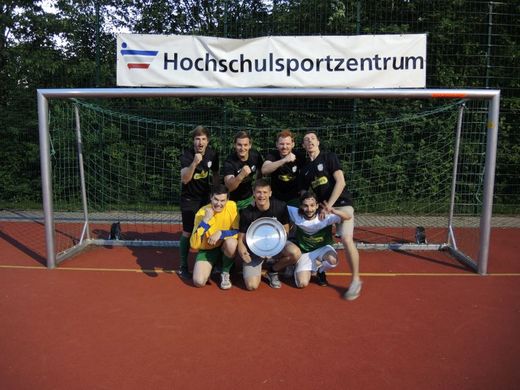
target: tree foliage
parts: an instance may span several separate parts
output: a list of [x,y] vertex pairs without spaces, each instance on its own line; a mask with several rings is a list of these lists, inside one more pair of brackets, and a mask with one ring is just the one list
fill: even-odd
[[[489,87],[502,89],[502,101],[497,176],[497,202],[516,206],[520,201],[520,150],[520,134],[517,130],[520,88],[517,67],[520,51],[518,17],[520,10],[519,2],[499,2],[460,0],[350,0],[162,0],[52,0],[44,3],[54,5],[54,10],[44,9],[42,1],[4,0],[0,5],[0,99],[1,131],[0,201],[39,200],[39,164],[35,94],[37,88],[68,87],[113,87],[115,83],[115,34],[119,31],[158,34],[194,34],[235,38],[246,38],[269,35],[337,35],[428,32],[428,87]],[[224,102],[229,121],[275,127],[282,124],[279,119],[244,110],[237,102]],[[326,123],[335,121],[330,117],[311,118],[311,114],[286,112],[286,117]],[[397,133],[393,135],[395,143],[406,147],[406,141]],[[160,103],[147,101],[146,106],[149,113]]]

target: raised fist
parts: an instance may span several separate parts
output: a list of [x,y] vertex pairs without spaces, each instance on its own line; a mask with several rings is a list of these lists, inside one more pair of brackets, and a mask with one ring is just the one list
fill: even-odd
[[243,175],[243,179],[244,178],[251,174],[252,170],[251,169],[248,165],[244,165],[240,173],[241,174]]
[[213,217],[214,213],[214,211],[212,207],[209,207],[205,208],[205,214],[203,218],[203,219],[207,224],[212,217]]
[[295,154],[291,152],[291,153],[284,157],[284,160],[286,163],[293,162],[297,159],[296,158]]
[[204,156],[200,153],[196,153],[194,156],[193,162],[196,166],[197,165],[202,161],[203,157]]

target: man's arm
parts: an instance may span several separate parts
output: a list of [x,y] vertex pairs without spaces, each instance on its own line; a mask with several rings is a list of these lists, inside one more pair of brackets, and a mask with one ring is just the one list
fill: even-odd
[[289,234],[290,226],[289,224],[287,224],[283,225],[283,226],[287,234]]
[[352,216],[344,211],[331,207],[326,201],[323,202],[324,210],[327,213],[333,214],[339,217],[342,221],[349,220],[353,217]]
[[334,186],[333,190],[327,202],[330,207],[332,207],[340,196],[346,185],[343,172],[342,170],[336,170],[333,174],[333,176],[336,182]]
[[[215,215],[216,224],[208,229],[206,234],[208,237],[208,243],[212,244],[212,245],[216,244],[218,240],[223,240],[227,239],[231,237],[237,239],[238,235],[239,227],[239,221],[238,212],[236,208],[236,204],[232,201],[228,201],[226,206],[228,211],[221,213]],[[229,213],[232,218],[232,222],[227,227],[227,224],[218,223],[219,220],[221,220],[222,216],[225,212],[229,212]]]
[[192,178],[196,168],[203,158],[202,154],[198,153],[196,153],[192,162],[189,166],[182,169],[181,170],[181,180],[182,184],[186,184],[191,181]]
[[247,165],[243,166],[239,174],[235,176],[233,175],[228,175],[224,177],[224,183],[230,192],[236,190],[241,183],[251,172],[251,168]]
[[293,153],[290,153],[290,154],[281,159],[274,161],[266,160],[263,164],[261,169],[261,173],[264,175],[268,175],[272,173],[282,166],[286,163],[292,162],[295,161],[296,157]]
[[252,260],[251,256],[249,252],[245,243],[245,233],[239,232],[238,239],[238,253],[241,259],[246,263],[250,263]]
[[199,249],[202,244],[204,235],[210,227],[209,222],[213,215],[213,211],[210,206],[204,210],[204,214],[199,210],[196,215],[195,218],[193,231],[190,237],[190,244],[191,248],[195,249]]
[[216,222],[211,226],[209,228],[206,232],[207,240],[210,245],[216,245],[219,240],[225,240],[229,238],[237,238],[238,231],[238,227],[235,227],[233,224],[228,228],[220,223],[219,224],[219,219],[222,215],[221,213],[216,215],[214,221]]

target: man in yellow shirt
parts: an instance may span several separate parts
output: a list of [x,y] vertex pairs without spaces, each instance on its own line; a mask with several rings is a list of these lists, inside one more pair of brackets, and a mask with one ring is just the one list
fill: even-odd
[[209,204],[199,209],[195,216],[194,224],[194,228],[190,238],[190,244],[191,248],[198,250],[195,261],[193,273],[193,282],[196,287],[203,287],[207,282],[211,274],[211,271],[216,262],[222,258],[222,267],[220,289],[228,289],[232,287],[229,271],[233,263],[237,247],[237,238],[239,223],[237,207],[235,202],[229,200],[229,190],[223,185],[220,184],[215,186],[211,192]]

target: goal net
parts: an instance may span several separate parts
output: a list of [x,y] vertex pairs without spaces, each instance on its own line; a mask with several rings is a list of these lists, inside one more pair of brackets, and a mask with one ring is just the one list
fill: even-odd
[[[498,115],[498,91],[368,91],[318,91],[251,90],[216,94],[210,90],[163,89],[113,90],[39,90],[40,131],[42,154],[42,174],[48,265],[52,267],[89,245],[177,246],[180,228],[180,157],[184,149],[192,147],[190,132],[199,124],[211,131],[210,145],[219,152],[221,164],[233,149],[233,137],[238,130],[247,130],[252,135],[254,147],[264,155],[275,146],[276,134],[283,129],[290,129],[297,137],[296,143],[299,148],[304,133],[311,130],[320,135],[321,149],[335,152],[341,161],[348,189],[353,193],[356,212],[355,241],[360,249],[446,250],[469,267],[484,273],[487,260],[491,201]],[[121,233],[117,240],[109,235],[113,223],[120,223]]]

